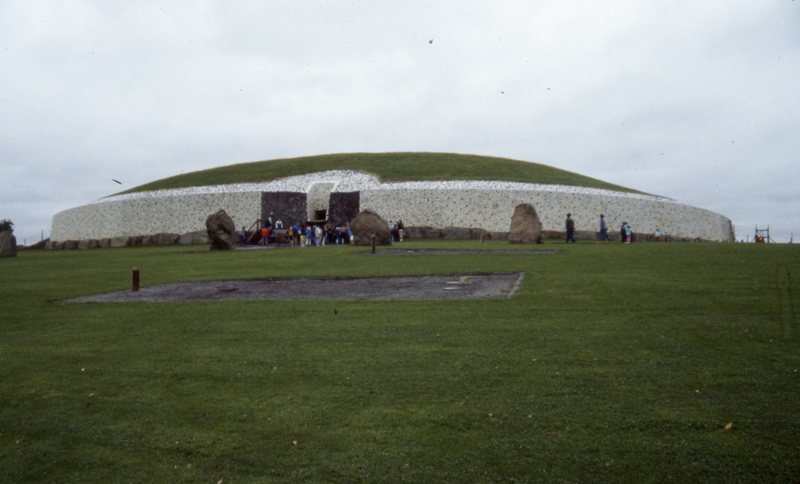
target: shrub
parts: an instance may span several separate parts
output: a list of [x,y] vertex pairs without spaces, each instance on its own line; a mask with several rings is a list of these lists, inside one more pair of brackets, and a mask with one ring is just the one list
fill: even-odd
[[0,232],[7,231],[13,231],[13,225],[14,225],[12,221],[8,219],[3,219],[5,220],[0,221]]

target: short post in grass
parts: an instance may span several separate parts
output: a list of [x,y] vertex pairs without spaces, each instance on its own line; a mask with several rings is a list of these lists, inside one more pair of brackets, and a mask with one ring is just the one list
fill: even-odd
[[370,237],[371,243],[371,253],[374,254],[375,254],[376,250],[376,237],[373,233]]
[[139,291],[140,285],[140,272],[138,267],[133,267],[132,270],[132,292],[136,292]]

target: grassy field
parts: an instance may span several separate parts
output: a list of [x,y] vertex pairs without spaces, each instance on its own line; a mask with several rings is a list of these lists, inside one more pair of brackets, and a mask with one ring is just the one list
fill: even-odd
[[446,153],[347,153],[272,160],[233,164],[184,174],[159,180],[133,188],[123,193],[163,189],[181,188],[222,184],[260,182],[268,181],[289,176],[306,174],[328,170],[353,170],[374,174],[384,181],[495,180],[533,183],[570,185],[640,193],[634,190],[542,164],[496,157]]
[[[22,253],[16,258],[0,259],[0,482],[60,481],[65,482],[307,482],[712,481],[800,482],[800,315],[800,248],[786,245],[682,244],[553,244],[540,247],[559,251],[548,255],[370,255],[364,248],[338,247],[209,253],[203,246]],[[319,302],[217,302],[114,304],[62,304],[63,298],[129,288],[131,267],[140,267],[143,285],[194,279],[525,271],[525,280],[514,298],[481,301]],[[408,247],[508,249],[507,243],[409,242]]]

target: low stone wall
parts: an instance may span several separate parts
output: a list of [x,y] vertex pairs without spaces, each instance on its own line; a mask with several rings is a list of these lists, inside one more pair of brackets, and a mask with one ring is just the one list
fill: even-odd
[[198,231],[196,232],[189,232],[182,234],[156,234],[151,236],[143,235],[126,237],[122,236],[111,238],[56,241],[49,240],[44,244],[44,248],[52,250],[79,249],[110,248],[147,246],[172,245],[177,244],[183,245],[209,244],[208,234],[204,231]]
[[610,233],[614,235],[623,221],[629,222],[637,234],[652,234],[658,227],[670,238],[688,240],[733,241],[733,229],[730,219],[713,212],[660,197],[577,187],[482,181],[415,182],[383,184],[376,178],[362,173],[342,171],[332,171],[288,178],[260,184],[244,184],[138,193],[111,197],[58,213],[54,216],[51,237],[54,242],[131,238],[159,234],[185,234],[204,230],[206,216],[224,208],[238,228],[250,225],[262,217],[262,192],[308,192],[323,183],[335,193],[358,193],[360,209],[371,209],[387,220],[402,220],[407,228],[419,228],[409,234],[444,233],[449,237],[459,229],[470,238],[478,238],[483,232],[497,236],[508,231],[514,208],[521,203],[531,203],[536,209],[546,232],[563,232],[565,215],[571,212],[578,232],[595,233],[600,213],[605,214]]

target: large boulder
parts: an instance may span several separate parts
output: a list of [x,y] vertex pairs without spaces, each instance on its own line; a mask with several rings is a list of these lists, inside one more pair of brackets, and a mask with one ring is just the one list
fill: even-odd
[[525,203],[517,206],[514,211],[512,218],[508,236],[509,243],[516,244],[534,244],[541,243],[542,239],[542,224],[534,207],[531,204]]
[[371,238],[374,236],[377,245],[391,245],[391,234],[387,221],[382,218],[376,213],[370,210],[364,210],[356,215],[350,223],[350,227],[355,238],[355,245],[371,245]]
[[209,215],[206,221],[206,227],[211,250],[232,250],[236,245],[238,238],[235,225],[230,216],[224,210],[220,210],[213,214]]
[[0,232],[0,257],[15,257],[17,254],[17,246],[16,239],[11,230],[7,230]]

